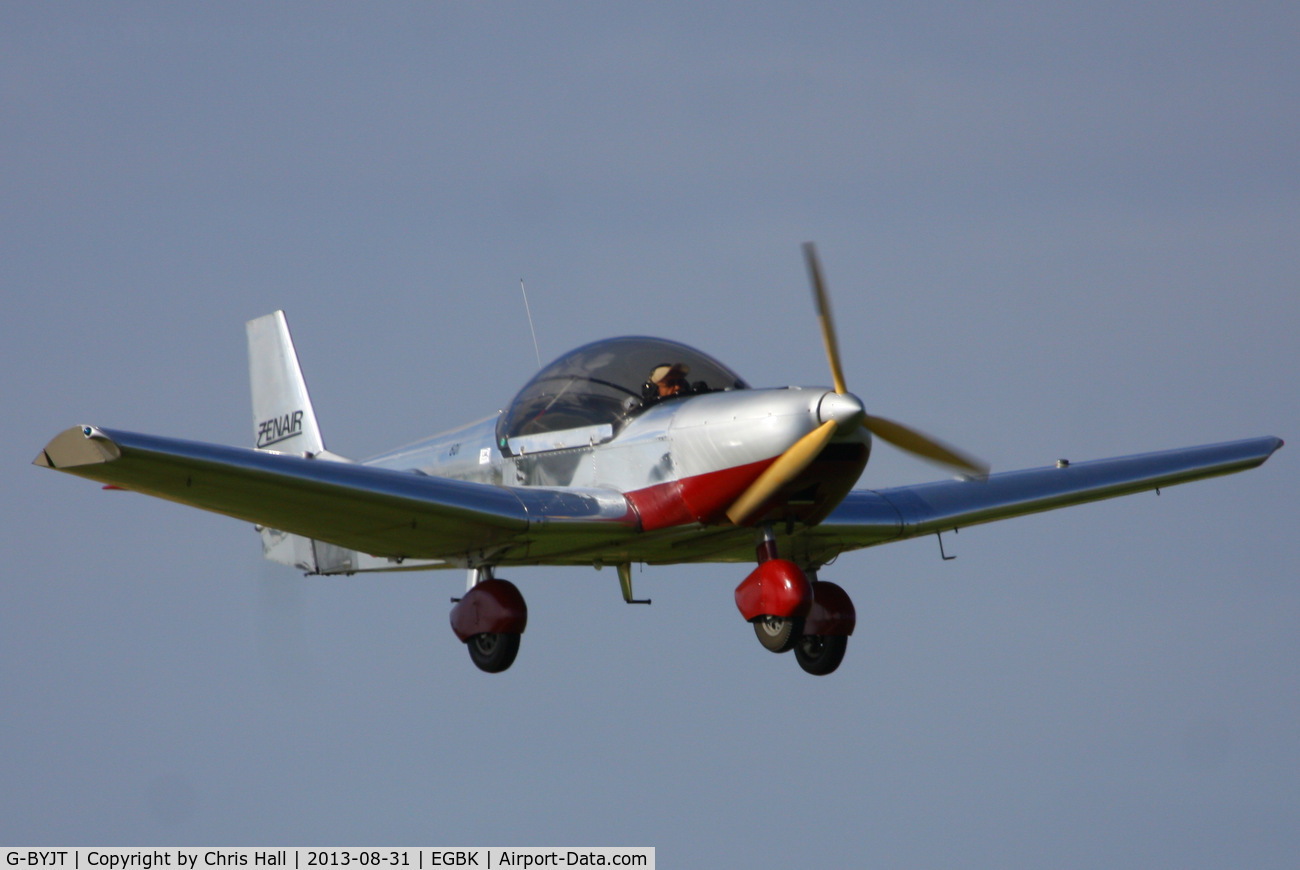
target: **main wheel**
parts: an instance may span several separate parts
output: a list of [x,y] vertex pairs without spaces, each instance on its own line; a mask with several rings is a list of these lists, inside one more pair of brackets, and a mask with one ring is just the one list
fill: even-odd
[[473,635],[466,644],[471,659],[478,668],[489,673],[499,673],[509,668],[517,656],[521,635],[517,633],[485,633]]
[[794,645],[795,657],[802,669],[813,675],[827,675],[835,671],[841,663],[846,651],[848,637],[843,635],[805,635]]
[[802,631],[802,620],[772,616],[760,616],[753,621],[754,631],[761,645],[765,648],[775,653],[783,653],[793,648]]

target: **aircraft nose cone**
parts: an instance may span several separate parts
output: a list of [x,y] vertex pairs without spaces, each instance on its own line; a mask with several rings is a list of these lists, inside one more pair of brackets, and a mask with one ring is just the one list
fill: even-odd
[[822,397],[817,410],[819,420],[822,424],[833,421],[842,429],[847,429],[861,424],[865,418],[865,411],[860,399],[849,393],[842,394],[833,392],[828,392]]

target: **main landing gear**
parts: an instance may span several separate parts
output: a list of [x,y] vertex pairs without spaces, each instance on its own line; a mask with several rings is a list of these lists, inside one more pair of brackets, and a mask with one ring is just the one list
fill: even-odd
[[479,669],[489,673],[497,673],[506,670],[514,661],[518,652],[520,641],[520,633],[498,632],[482,632],[472,636],[466,643],[470,658]]
[[803,635],[794,646],[795,657],[802,669],[813,675],[827,675],[835,671],[842,661],[846,650],[848,637],[844,635]]
[[521,593],[510,581],[493,577],[491,568],[480,568],[473,571],[471,587],[462,598],[456,599],[450,615],[451,626],[455,634],[467,647],[471,659],[478,668],[489,673],[499,673],[509,668],[517,656],[521,636],[527,625],[527,608]]
[[[769,535],[758,548],[759,565],[736,589],[735,600],[744,618],[751,623],[761,646],[775,653],[792,652],[801,669],[819,677],[833,672],[840,666],[857,620],[851,598],[838,585],[810,577],[792,561],[777,558],[775,544]],[[520,592],[511,581],[494,577],[490,566],[472,570],[468,592],[455,602],[450,614],[451,628],[463,644],[476,667],[490,674],[507,670],[515,660],[527,621],[527,607]],[[632,598],[630,569],[620,565],[620,579],[625,600],[631,603],[650,603]]]
[[810,580],[795,563],[777,558],[775,540],[768,529],[757,551],[759,565],[736,589],[735,598],[737,606],[746,620],[753,624],[756,636],[763,647],[777,654],[793,650],[800,667],[808,673],[820,676],[834,672],[843,660],[848,638],[855,628],[856,614],[850,598],[838,585],[826,581]]

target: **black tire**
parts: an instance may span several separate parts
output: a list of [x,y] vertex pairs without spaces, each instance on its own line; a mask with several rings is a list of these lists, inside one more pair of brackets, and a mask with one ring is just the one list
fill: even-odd
[[791,650],[801,635],[803,620],[770,616],[761,616],[753,621],[754,631],[761,645],[773,653],[782,653]]
[[845,654],[848,637],[843,635],[831,635],[825,636],[807,635],[800,638],[794,648],[796,660],[805,672],[819,676],[827,675],[835,671],[841,663]]
[[499,673],[509,668],[517,656],[521,635],[517,633],[481,633],[471,637],[466,645],[471,659],[480,670],[490,673]]

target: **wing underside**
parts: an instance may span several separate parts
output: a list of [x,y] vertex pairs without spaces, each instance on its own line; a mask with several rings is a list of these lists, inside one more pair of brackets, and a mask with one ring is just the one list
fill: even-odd
[[[35,460],[37,464],[400,563],[407,559],[439,560],[447,566],[485,560],[501,565],[717,562],[752,562],[756,532],[748,527],[687,525],[645,533],[623,495],[614,491],[498,486],[125,432],[78,427],[57,435]],[[1159,488],[1257,467],[1282,445],[1280,438],[1260,438],[990,475],[987,479],[952,480],[880,490],[853,490],[819,526],[776,529],[781,554],[814,568],[847,550]]]
[[823,523],[807,532],[809,555],[819,552],[830,554],[824,559],[813,555],[814,561],[825,561],[842,551],[894,540],[913,537],[1151,490],[1258,467],[1284,444],[1278,437],[1263,437],[1244,440],[994,474],[985,479],[958,479],[874,491],[854,490]]
[[635,528],[636,518],[620,494],[594,490],[520,489],[465,482],[417,474],[83,426],[61,432],[38,456],[35,463],[125,489],[167,499],[360,552],[397,559],[450,559],[456,561],[510,553],[516,559],[539,558],[564,549],[588,550],[609,538],[625,536]]

